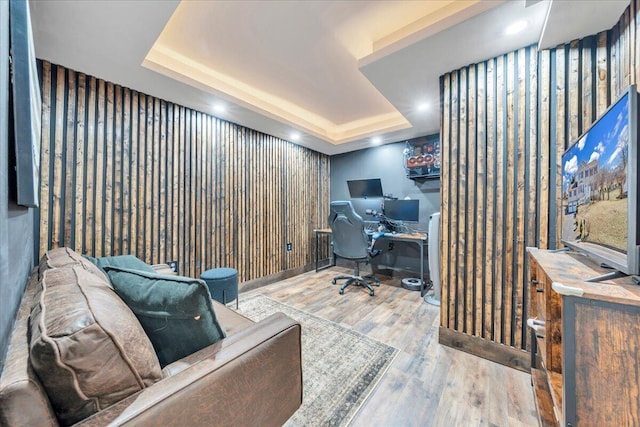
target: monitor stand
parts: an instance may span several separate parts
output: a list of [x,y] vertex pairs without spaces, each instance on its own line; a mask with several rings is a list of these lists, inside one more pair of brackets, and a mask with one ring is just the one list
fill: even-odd
[[622,277],[626,277],[627,275],[626,274],[616,270],[614,271],[597,276],[584,280],[587,282],[598,282],[606,280],[610,280]]

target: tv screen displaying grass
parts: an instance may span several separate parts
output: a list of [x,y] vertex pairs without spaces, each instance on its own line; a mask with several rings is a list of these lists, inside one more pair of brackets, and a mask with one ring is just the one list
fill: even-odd
[[562,241],[568,246],[593,256],[604,263],[627,274],[637,274],[638,265],[637,188],[638,173],[637,150],[637,93],[633,85],[562,155],[562,218],[561,231]]

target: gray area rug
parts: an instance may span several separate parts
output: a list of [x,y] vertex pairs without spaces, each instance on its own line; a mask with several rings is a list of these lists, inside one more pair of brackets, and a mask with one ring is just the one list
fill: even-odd
[[276,312],[282,312],[302,324],[303,404],[285,425],[289,427],[298,426],[346,426],[357,412],[388,368],[399,351],[394,348],[371,339],[355,331],[350,330],[335,323],[304,312],[262,295],[255,295],[240,299],[239,311],[256,322]]

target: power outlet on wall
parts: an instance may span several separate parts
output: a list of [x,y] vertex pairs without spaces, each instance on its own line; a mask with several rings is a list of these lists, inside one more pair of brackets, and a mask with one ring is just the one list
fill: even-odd
[[290,242],[286,244],[286,248],[287,252],[293,251],[292,250],[292,242],[291,244]]

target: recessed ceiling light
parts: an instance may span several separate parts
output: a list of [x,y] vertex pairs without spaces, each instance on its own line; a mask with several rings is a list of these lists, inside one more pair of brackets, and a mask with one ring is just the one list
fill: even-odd
[[377,137],[373,137],[371,141],[372,141],[373,144],[380,144],[382,142],[382,138],[379,136],[375,136]]
[[425,111],[429,108],[429,104],[425,102],[421,103],[419,103],[417,107],[418,111]]
[[222,113],[226,111],[226,107],[224,104],[220,103],[216,103],[214,106],[214,111],[217,113]]
[[526,28],[528,24],[527,21],[521,20],[522,21],[517,21],[510,25],[505,29],[505,34],[509,35],[513,35],[518,33],[522,31]]
[[291,139],[294,141],[298,141],[300,138],[300,134],[297,132],[292,132],[290,135]]

